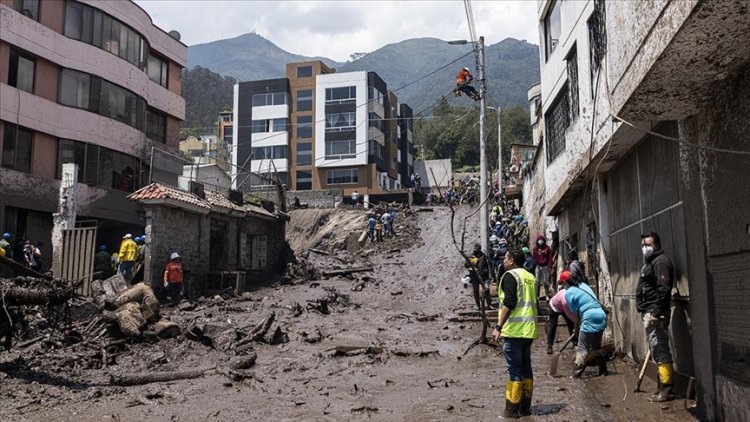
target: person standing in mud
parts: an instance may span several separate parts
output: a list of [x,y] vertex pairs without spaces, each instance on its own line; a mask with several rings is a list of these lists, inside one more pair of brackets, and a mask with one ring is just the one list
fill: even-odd
[[368,225],[367,227],[368,235],[370,242],[374,242],[375,240],[375,229],[377,222],[376,217],[372,214],[370,214],[368,218]]
[[599,368],[599,375],[608,375],[605,356],[601,348],[602,337],[607,324],[607,316],[603,308],[586,282],[583,266],[579,261],[573,261],[570,265],[571,276],[564,284],[566,288],[565,299],[569,308],[574,313],[575,332],[578,339],[573,373],[571,378],[581,378],[585,370],[589,353],[593,353]]
[[[481,249],[481,245],[477,243],[474,247],[472,256],[469,258],[469,262],[465,266],[469,271],[475,303],[481,312],[481,300],[485,300],[485,309],[491,309],[491,300],[489,292],[489,278],[490,280],[489,267],[490,267],[488,258]],[[484,286],[482,296],[480,299],[480,285]]]
[[533,372],[531,362],[531,347],[533,340],[538,337],[536,283],[533,274],[524,269],[525,254],[520,250],[515,249],[506,253],[503,263],[506,270],[498,288],[498,296],[501,307],[498,313],[498,322],[491,336],[497,341],[503,338],[503,350],[510,379],[506,383],[504,418],[517,418],[530,415],[533,392]]
[[672,389],[673,385],[673,361],[669,343],[668,329],[670,321],[671,293],[674,282],[674,267],[670,258],[665,255],[662,249],[659,235],[653,231],[641,235],[641,246],[645,264],[642,269],[636,291],[636,308],[641,314],[652,358],[657,365],[659,391],[652,401],[661,402],[672,400],[674,397]]
[[170,260],[166,266],[163,279],[165,290],[166,288],[165,296],[171,298],[171,306],[176,306],[179,302],[183,287],[183,273],[182,260],[180,256],[177,252],[173,252],[170,257]]

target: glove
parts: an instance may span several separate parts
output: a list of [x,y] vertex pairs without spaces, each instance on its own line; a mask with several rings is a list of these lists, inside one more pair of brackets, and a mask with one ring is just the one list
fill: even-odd
[[164,281],[163,286],[165,288],[169,287],[168,286],[168,282],[166,281]]

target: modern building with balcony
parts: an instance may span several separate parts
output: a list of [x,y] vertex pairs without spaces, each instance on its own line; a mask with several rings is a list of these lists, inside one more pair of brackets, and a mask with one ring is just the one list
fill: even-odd
[[750,145],[748,139],[750,104],[750,6],[746,1],[668,0],[649,3],[627,2],[540,0],[537,13],[540,25],[541,121],[544,129],[531,171],[543,179],[544,189],[526,189],[528,219],[552,217],[556,224],[551,236],[558,245],[560,260],[573,248],[585,262],[589,282],[603,303],[613,305],[611,328],[617,349],[641,362],[648,347],[640,313],[636,309],[636,288],[644,262],[640,252],[640,234],[652,231],[659,233],[664,252],[674,263],[675,286],[672,292],[670,339],[677,377],[674,385],[679,396],[688,392],[693,379],[701,420],[745,420],[750,411],[746,398],[750,393],[750,343],[747,339],[747,311],[741,304],[750,299],[750,237],[748,233],[750,185],[746,183]]
[[234,140],[232,162],[235,174],[239,174],[234,185],[237,189],[267,188],[276,177],[291,190],[341,189],[346,196],[355,191],[364,194],[377,194],[406,187],[413,169],[414,157],[412,112],[407,104],[399,104],[396,95],[388,91],[386,83],[374,72],[356,72],[336,73],[320,61],[287,64],[287,78],[260,81],[242,82],[235,86],[234,128],[237,135]]
[[[177,152],[179,123],[185,116],[185,102],[181,94],[180,73],[186,62],[187,47],[179,41],[179,33],[170,34],[155,26],[147,13],[131,1],[55,0],[0,0],[0,144],[0,229],[14,234],[17,240],[45,241],[45,256],[51,256],[50,243],[53,213],[57,211],[62,163],[77,163],[79,168],[76,207],[79,220],[97,221],[100,241],[114,247],[125,232],[141,232],[145,221],[138,205],[126,199],[127,195],[147,183],[149,172],[151,146]],[[173,175],[175,185],[179,173]]]

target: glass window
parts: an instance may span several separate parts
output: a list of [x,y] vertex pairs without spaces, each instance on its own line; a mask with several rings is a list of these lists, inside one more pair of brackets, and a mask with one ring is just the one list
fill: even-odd
[[166,117],[164,114],[148,108],[147,114],[146,135],[149,139],[163,143],[166,141]]
[[356,86],[351,86],[347,87],[327,88],[326,91],[326,102],[331,103],[343,103],[354,102],[356,98]]
[[253,120],[251,124],[251,133],[260,133],[269,132],[269,120]]
[[61,179],[62,169],[62,165],[66,163],[72,163],[77,164],[79,169],[77,182],[83,182],[86,168],[86,143],[60,139],[58,146],[58,156],[57,177]]
[[296,171],[296,190],[312,190],[312,171]]
[[85,109],[89,109],[90,104],[89,99],[91,84],[91,76],[88,74],[69,69],[63,69],[61,73],[61,81],[59,91],[59,101],[64,105]]
[[283,145],[279,146],[273,146],[273,153],[272,158],[277,159],[286,159],[288,155],[287,153],[288,149],[286,145]]
[[280,105],[287,104],[287,93],[285,92],[281,92],[277,93],[273,93],[273,105]]
[[331,170],[327,171],[326,178],[326,183],[330,185],[331,184],[353,184],[358,183],[358,173],[357,169],[339,169],[337,170]]
[[147,72],[150,80],[166,88],[167,86],[168,74],[168,63],[163,60],[157,56],[149,53],[147,61]]
[[99,151],[100,147],[96,145],[90,144],[86,144],[86,164],[83,169],[84,173],[84,177],[83,179],[84,183],[92,185],[97,185],[98,166],[99,158]]
[[33,94],[35,70],[35,59],[16,50],[11,50],[10,54],[10,58],[8,78],[8,84],[22,90],[23,90]]
[[287,131],[287,119],[285,118],[280,118],[276,119],[272,119],[272,131],[275,132],[282,132]]
[[350,130],[356,126],[356,112],[342,112],[344,113],[326,114],[326,131],[330,132],[335,131]]
[[27,129],[5,122],[4,124],[3,139],[2,162],[2,167],[8,168],[27,173],[31,173],[33,141],[33,132]]
[[310,77],[313,75],[313,71],[312,66],[300,66],[298,67],[297,68],[297,78]]
[[356,140],[351,139],[349,140],[325,140],[325,159],[335,159],[356,158]]
[[287,96],[286,92],[276,92],[278,93],[254,94],[252,97],[252,106],[258,106],[282,105],[287,103]]
[[298,143],[297,146],[296,165],[312,165],[312,143]]
[[555,1],[544,20],[545,42],[545,58],[549,59],[550,55],[554,52],[559,43],[561,32],[561,12],[560,10],[562,1]]
[[296,111],[300,112],[305,111],[311,111],[313,107],[313,92],[310,88],[305,90],[297,90],[297,96]]
[[267,102],[267,94],[254,94],[252,97],[252,106],[263,106],[268,105]]
[[64,34],[68,37],[79,40],[81,40],[83,29],[83,11],[86,6],[78,2],[68,1],[66,5]]
[[313,127],[312,116],[297,116],[297,138],[312,138],[313,134]]
[[30,18],[39,21],[39,0],[13,0],[13,9],[26,16]]
[[133,192],[139,185],[139,161],[134,157],[115,151],[101,147],[99,149],[99,161],[97,177],[98,186],[120,190],[127,192]]

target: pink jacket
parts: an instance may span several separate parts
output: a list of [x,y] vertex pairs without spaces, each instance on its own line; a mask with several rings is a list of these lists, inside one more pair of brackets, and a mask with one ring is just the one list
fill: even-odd
[[568,318],[573,319],[574,315],[570,309],[565,298],[565,289],[562,289],[554,295],[550,301],[550,307],[557,313],[564,313]]

